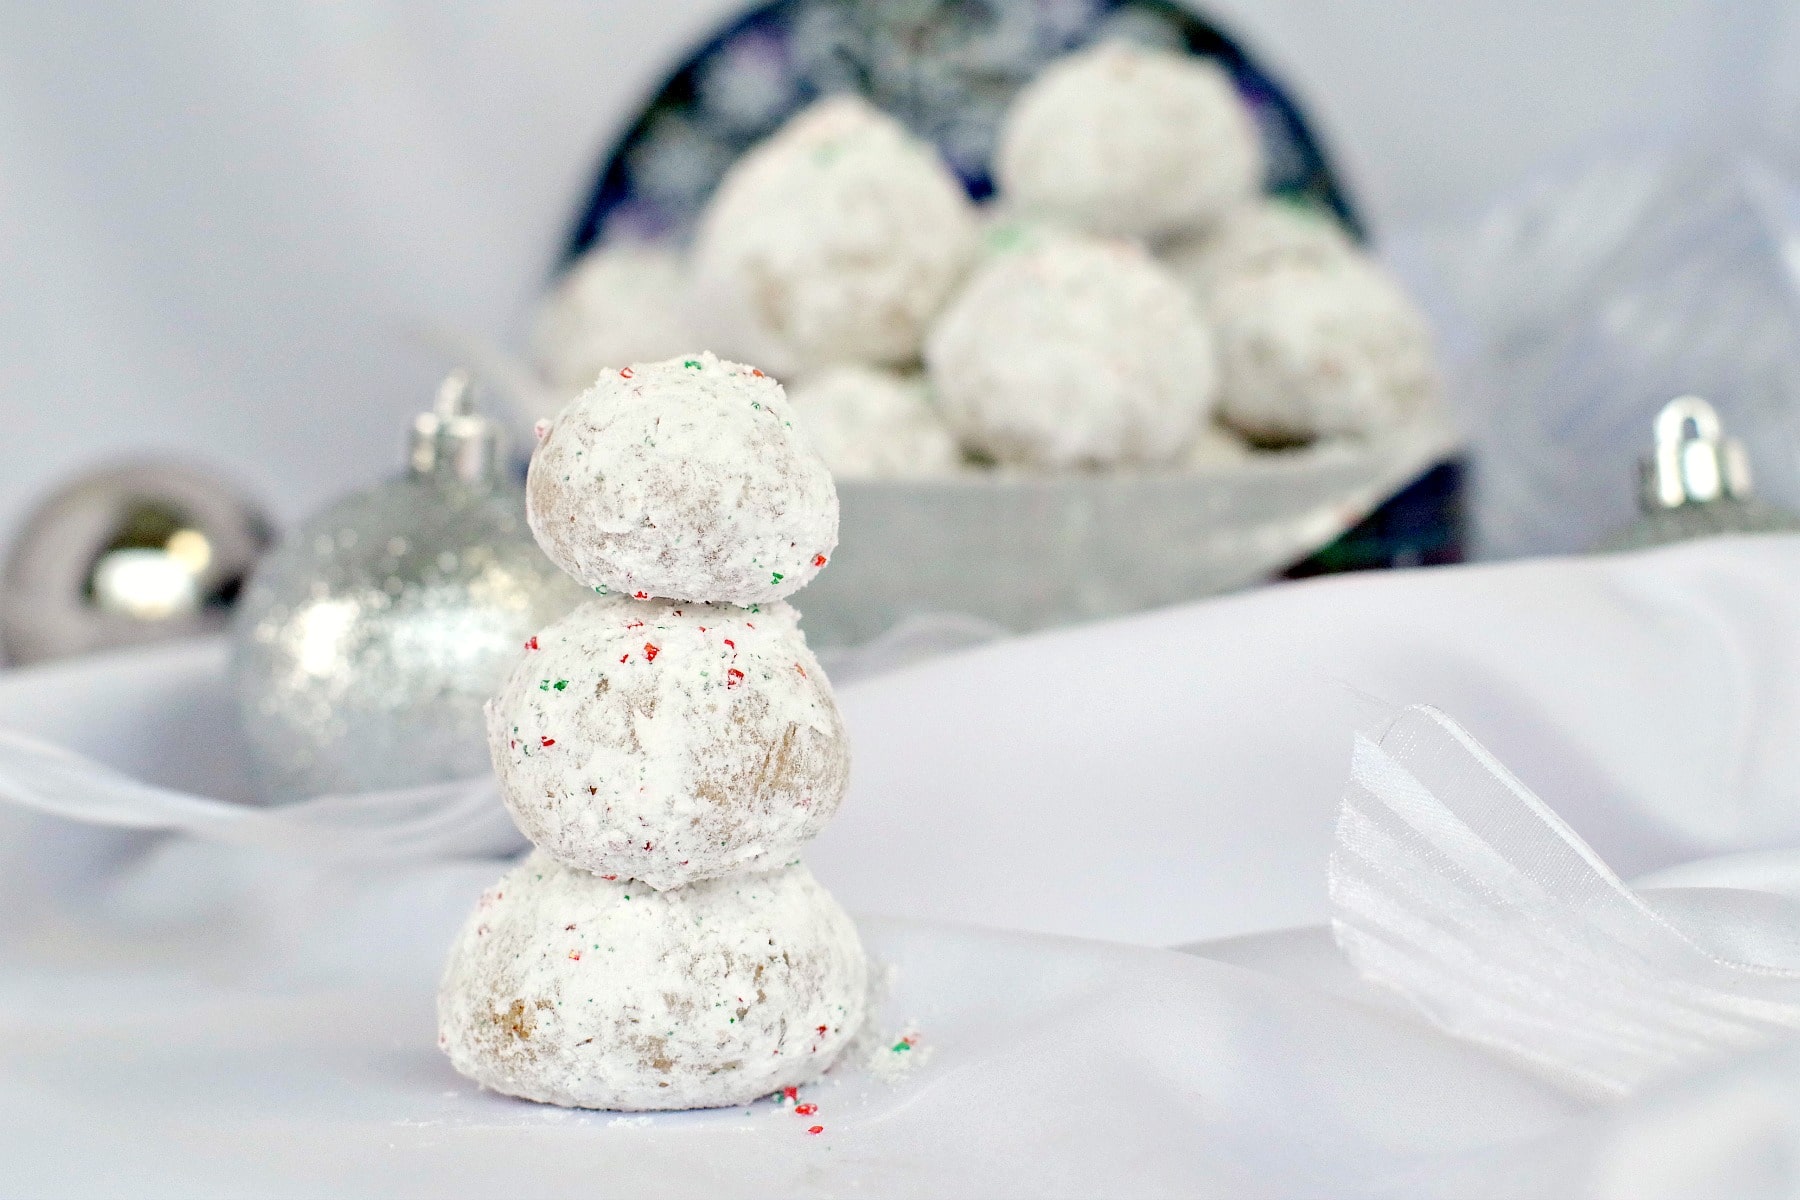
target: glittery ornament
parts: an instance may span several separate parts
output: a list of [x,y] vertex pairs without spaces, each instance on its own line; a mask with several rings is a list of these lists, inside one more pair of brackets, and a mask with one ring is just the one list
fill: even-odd
[[1640,519],[1603,540],[1598,548],[1604,551],[1639,549],[1713,535],[1800,532],[1800,517],[1761,501],[1753,494],[1749,464],[1743,445],[1736,439],[1724,437],[1720,420],[1711,405],[1696,396],[1683,396],[1666,404],[1655,419],[1655,452],[1640,464]]
[[259,788],[277,803],[323,793],[352,792],[482,775],[489,770],[481,703],[498,688],[527,638],[586,598],[586,592],[549,564],[526,528],[523,490],[505,475],[500,426],[474,413],[468,376],[458,372],[445,381],[433,410],[415,421],[408,470],[403,477],[344,499],[306,523],[266,559],[248,587],[234,626],[232,680]]
[[142,463],[105,468],[83,476],[50,495],[28,518],[0,574],[0,644],[6,659],[18,665],[223,629],[247,575],[270,541],[270,526],[260,511],[234,487],[208,472],[169,463]]

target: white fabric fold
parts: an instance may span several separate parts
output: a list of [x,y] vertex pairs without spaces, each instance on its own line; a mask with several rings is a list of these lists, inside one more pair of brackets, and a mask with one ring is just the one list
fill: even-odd
[[525,844],[505,813],[492,778],[456,781],[405,789],[321,796],[286,806],[267,808],[215,799],[144,783],[69,750],[10,730],[0,729],[0,799],[52,816],[112,828],[176,832],[235,845],[263,847],[324,858],[356,861],[443,858],[521,850]]
[[[1568,825],[1448,717],[1428,706],[1404,709],[1379,742],[1358,737],[1329,867],[1332,922],[1339,944],[1365,978],[1403,994],[1448,1032],[1517,1056],[1579,1091],[1618,1096],[1717,1056],[1800,1030],[1800,971],[1718,954],[1623,883]],[[1741,902],[1727,906],[1741,916],[1784,923],[1794,915],[1785,902],[1766,896],[1777,912]],[[1728,917],[1721,929],[1742,933]]]

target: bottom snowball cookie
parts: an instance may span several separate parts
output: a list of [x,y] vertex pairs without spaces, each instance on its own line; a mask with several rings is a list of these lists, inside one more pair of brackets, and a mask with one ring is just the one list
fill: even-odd
[[737,1105],[815,1079],[853,1038],[865,1015],[868,967],[853,921],[802,865],[708,882],[660,893],[638,883],[606,881],[535,852],[484,894],[453,947],[438,995],[439,1043],[460,1073],[501,1093],[564,1106],[617,1110],[666,1110]]

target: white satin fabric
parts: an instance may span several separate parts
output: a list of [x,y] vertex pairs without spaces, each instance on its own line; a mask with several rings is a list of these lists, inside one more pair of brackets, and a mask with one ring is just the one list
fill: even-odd
[[[891,1080],[856,1063],[806,1093],[824,1133],[774,1106],[634,1120],[545,1109],[477,1092],[452,1075],[431,1044],[430,995],[443,946],[495,861],[322,867],[300,855],[92,830],[0,809],[0,1161],[18,1194],[269,1195],[633,1194],[1715,1197],[1793,1195],[1800,1152],[1800,1049],[1767,1049],[1678,1072],[1621,1101],[1598,1102],[1433,1025],[1397,995],[1368,987],[1330,943],[1327,868],[1355,730],[1394,702],[1429,700],[1456,717],[1623,877],[1653,869],[1657,911],[1769,959],[1783,927],[1714,888],[1800,896],[1800,809],[1793,802],[1800,538],[1708,542],[1645,555],[1350,578],[1295,586],[982,648],[864,680],[843,689],[858,754],[852,795],[810,860],[863,922],[872,950],[897,972],[876,1029],[918,1035],[914,1069]],[[224,796],[240,785],[213,648],[157,650],[0,678],[0,724],[87,753],[159,785]]]

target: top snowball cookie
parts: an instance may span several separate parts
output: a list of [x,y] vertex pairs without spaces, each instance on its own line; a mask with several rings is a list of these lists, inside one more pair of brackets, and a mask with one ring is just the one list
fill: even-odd
[[1265,165],[1256,125],[1226,72],[1215,63],[1188,55],[1110,42],[1055,62],[1018,94],[1002,125],[995,165],[1002,195],[1021,208],[1059,218],[1087,231],[1113,235],[1156,237],[1207,226],[1260,189]]
[[964,271],[975,240],[975,217],[968,196],[931,146],[910,135],[899,123],[855,96],[835,96],[815,102],[736,162],[718,186],[703,217],[693,251],[696,309],[706,320],[704,332],[720,350],[748,356],[783,376],[845,361],[901,366],[916,358],[928,323],[941,308]]
[[760,370],[701,353],[604,372],[594,386],[571,401],[553,421],[542,424],[527,483],[528,521],[544,553],[581,583],[603,593],[745,605],[783,599],[813,578],[837,546],[839,507],[830,472],[799,430],[782,387]]

